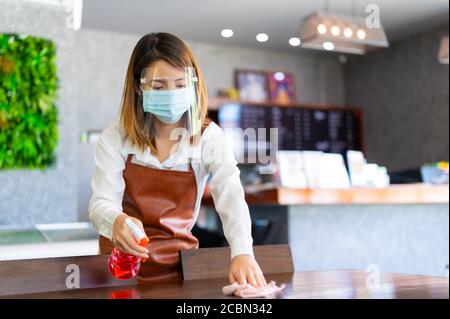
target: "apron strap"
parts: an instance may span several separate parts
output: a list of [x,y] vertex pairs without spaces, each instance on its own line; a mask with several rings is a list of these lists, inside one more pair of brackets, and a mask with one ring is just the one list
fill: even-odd
[[132,154],[128,154],[128,156],[126,162],[127,163],[131,163]]
[[192,154],[188,154],[188,159],[189,169],[190,171],[194,171],[193,166],[192,158]]

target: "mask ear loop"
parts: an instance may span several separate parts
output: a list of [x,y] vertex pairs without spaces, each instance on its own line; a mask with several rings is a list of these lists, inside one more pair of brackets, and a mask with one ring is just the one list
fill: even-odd
[[155,132],[156,134],[153,123],[153,119],[154,119],[152,114],[148,112],[145,112],[145,120],[149,128],[147,133],[150,138],[153,139],[155,138]]

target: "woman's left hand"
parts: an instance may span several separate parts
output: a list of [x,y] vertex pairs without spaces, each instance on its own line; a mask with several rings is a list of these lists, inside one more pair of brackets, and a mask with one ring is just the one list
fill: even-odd
[[261,270],[258,264],[252,255],[238,255],[232,259],[229,271],[229,279],[230,283],[236,282],[239,284],[243,284],[248,283],[258,288],[266,287],[267,283]]

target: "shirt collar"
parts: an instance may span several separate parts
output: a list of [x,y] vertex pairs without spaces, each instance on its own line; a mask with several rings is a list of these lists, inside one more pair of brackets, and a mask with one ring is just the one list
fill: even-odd
[[139,150],[137,146],[132,145],[132,144],[128,138],[124,141],[123,149],[125,154],[131,154],[135,156],[136,160],[142,162],[147,163],[160,168],[165,167],[172,167],[189,163],[189,160],[191,157],[193,162],[198,160],[200,152],[200,143],[193,145],[190,142],[189,138],[183,138],[177,148],[176,152],[172,154],[162,163],[150,152],[150,148],[146,148],[143,152]]

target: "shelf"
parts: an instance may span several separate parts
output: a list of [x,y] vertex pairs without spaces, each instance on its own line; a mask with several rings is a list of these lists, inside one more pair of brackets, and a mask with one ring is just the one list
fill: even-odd
[[[256,193],[246,193],[246,200],[249,205],[328,205],[355,204],[449,204],[449,185],[443,185],[408,184],[406,185],[393,185],[386,188],[360,188],[338,189],[292,189],[280,187],[263,191]],[[207,205],[214,205],[211,196],[207,190],[204,195],[202,204]]]
[[321,110],[348,110],[356,112],[362,112],[361,108],[348,106],[336,105],[317,104],[309,103],[282,103],[275,101],[255,102],[257,101],[232,100],[225,97],[208,97],[208,110],[213,111],[217,111],[223,104],[228,103],[233,103],[257,106],[273,107],[275,106],[279,107],[294,108],[307,108]]

